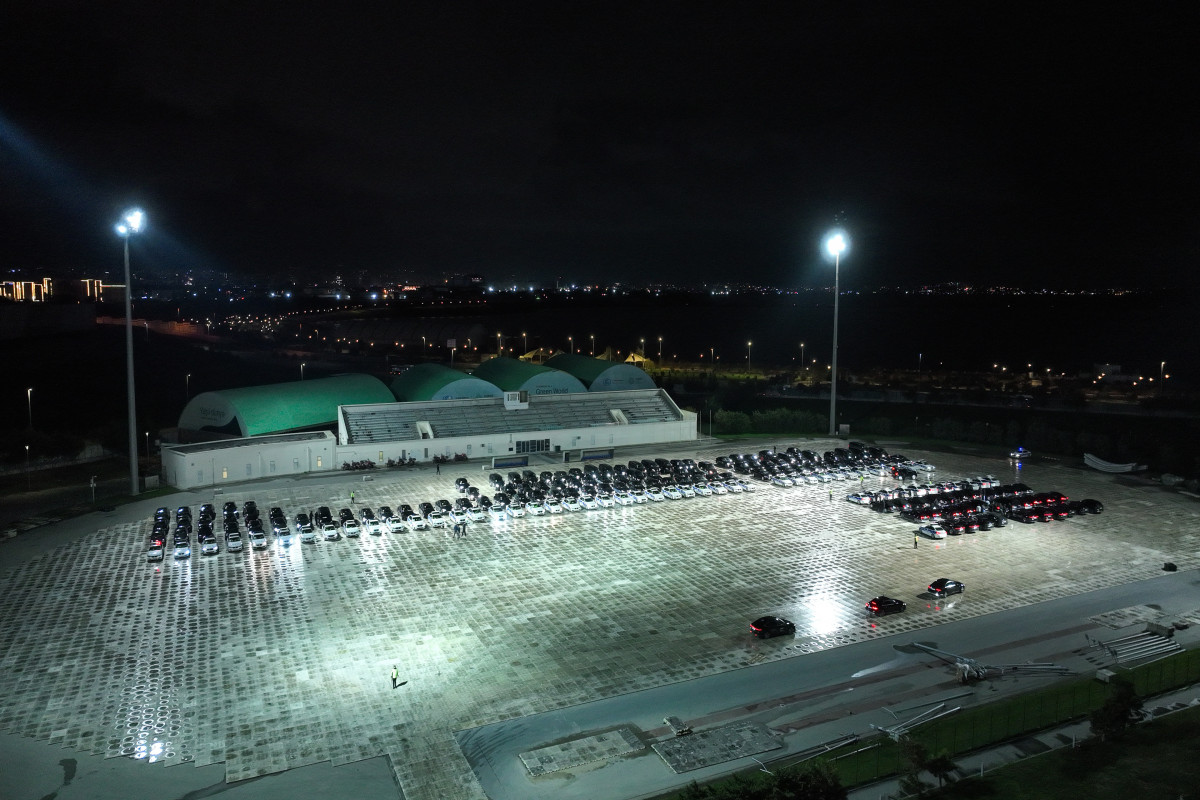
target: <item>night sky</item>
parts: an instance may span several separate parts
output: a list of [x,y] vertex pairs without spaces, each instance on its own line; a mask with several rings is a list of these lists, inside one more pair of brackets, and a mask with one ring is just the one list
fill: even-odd
[[356,278],[428,281],[474,271],[495,282],[725,282],[796,286],[829,286],[832,274],[818,250],[821,231],[841,223],[853,240],[841,269],[844,287],[957,282],[1035,287],[1197,286],[1200,150],[1194,4],[970,3],[307,3],[122,3],[28,2],[0,11],[5,44],[0,92],[0,265],[7,270],[119,269],[120,247],[111,226],[127,203],[145,207],[152,227],[137,245],[141,269],[154,273],[204,267],[248,278]]

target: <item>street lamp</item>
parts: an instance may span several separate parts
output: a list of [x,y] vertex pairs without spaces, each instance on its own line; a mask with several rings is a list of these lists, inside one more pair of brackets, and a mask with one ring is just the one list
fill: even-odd
[[497,352],[498,356],[502,355],[502,333],[498,331],[497,336],[497,342],[498,350]]
[[145,441],[147,464],[147,469],[149,472],[150,466],[150,445],[149,440],[150,432],[146,430],[145,435]]
[[595,353],[595,336],[590,334],[591,344],[591,356],[594,357]]
[[[1161,396],[1163,392],[1163,386],[1165,365],[1165,361],[1160,362],[1160,373],[1158,391],[1159,396]],[[30,423],[30,427],[32,428],[32,423]]]
[[527,336],[527,332],[522,332],[523,342],[523,353],[529,353],[528,347]]
[[26,463],[27,485],[27,491],[31,491],[30,465],[29,458],[29,450],[30,446],[27,444],[25,445],[26,457]]
[[29,428],[32,432],[33,427],[32,422],[32,412],[31,397],[33,389],[32,387],[27,388],[27,400],[28,410]]
[[185,401],[190,399],[190,380],[191,374],[189,373],[185,375]]
[[640,353],[644,358],[644,347],[645,341],[644,337],[640,339]]
[[305,376],[304,375],[304,370],[306,365],[305,361],[300,364],[300,369],[301,381],[303,381]]
[[662,351],[663,337],[659,335],[658,340],[658,357],[659,363],[661,366],[662,358]]
[[750,369],[751,349],[752,343],[753,342],[749,341],[747,343],[747,370],[749,373]]
[[568,352],[572,353],[574,352],[573,347],[573,338],[572,336],[568,336],[569,346],[569,350]]
[[838,341],[838,320],[840,285],[840,255],[848,249],[848,238],[842,231],[833,231],[827,237],[825,243],[826,251],[835,259],[835,282],[833,328],[833,343],[831,367],[831,385],[829,435],[834,435],[836,431],[836,393],[837,371]]
[[136,416],[132,325],[132,288],[130,264],[129,243],[131,236],[141,232],[146,222],[144,211],[136,208],[132,208],[125,211],[115,229],[118,235],[124,239],[125,305],[126,319],[126,343],[128,438],[130,466],[130,487],[131,495],[137,495],[139,491],[138,470],[136,446]]
[[805,343],[801,341],[800,346],[802,353],[801,364],[803,368],[807,369],[805,363]]

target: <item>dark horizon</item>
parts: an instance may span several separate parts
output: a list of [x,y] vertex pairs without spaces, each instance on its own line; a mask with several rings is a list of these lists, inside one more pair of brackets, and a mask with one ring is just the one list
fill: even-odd
[[71,2],[8,12],[10,70],[0,92],[0,269],[120,268],[120,244],[111,227],[129,203],[145,208],[150,225],[138,244],[140,272],[164,275],[200,268],[240,276],[394,275],[422,284],[473,271],[507,282],[714,282],[806,287],[830,285],[832,268],[818,249],[823,231],[841,224],[852,237],[840,274],[844,288],[958,281],[1032,288],[1196,286],[1196,107],[1190,97],[1192,11],[1169,6],[1093,11],[948,6],[918,9],[871,5],[731,9],[683,4],[433,5],[330,17],[327,6],[289,5],[287,14],[237,7],[168,8],[136,1],[112,9]]

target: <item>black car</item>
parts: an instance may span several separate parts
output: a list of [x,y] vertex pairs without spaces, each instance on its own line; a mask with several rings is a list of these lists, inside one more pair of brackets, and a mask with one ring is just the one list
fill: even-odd
[[906,603],[900,600],[884,596],[878,596],[867,602],[865,607],[868,612],[876,616],[880,616],[895,613],[903,612],[906,608]]
[[750,625],[751,630],[754,636],[761,639],[770,638],[776,636],[796,633],[794,623],[783,618],[772,616],[764,616],[753,621]]
[[1090,514],[1099,514],[1103,512],[1104,508],[1102,502],[1091,498],[1079,501],[1084,511]]
[[464,477],[460,477],[455,480],[455,484],[456,488],[460,493],[464,493],[469,486],[469,481]]
[[354,513],[347,508],[341,508],[339,511],[339,522],[344,523],[348,520],[356,519]]
[[961,593],[965,591],[965,586],[960,582],[951,579],[943,578],[939,578],[933,582],[928,586],[928,590],[934,597],[944,597],[953,594]]

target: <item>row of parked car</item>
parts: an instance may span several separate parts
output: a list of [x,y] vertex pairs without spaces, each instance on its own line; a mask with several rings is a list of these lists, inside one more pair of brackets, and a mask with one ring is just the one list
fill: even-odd
[[1023,483],[1000,485],[991,475],[950,482],[885,489],[873,492],[852,492],[845,497],[850,502],[866,506],[883,513],[898,512],[901,517],[918,524],[920,534],[935,539],[1005,526],[1010,519],[1026,523],[1064,519],[1073,515],[1103,513],[1103,503],[1093,499],[1071,501],[1065,494],[1056,491],[1037,493]]
[[831,483],[835,481],[860,480],[869,475],[874,476],[915,477],[921,472],[931,472],[935,467],[925,462],[913,461],[900,454],[889,454],[882,448],[867,446],[859,442],[850,442],[847,448],[837,448],[818,454],[814,451],[790,447],[785,450],[767,449],[752,453],[736,453],[716,458],[716,465],[753,478],[759,481],[783,487],[805,484]]

